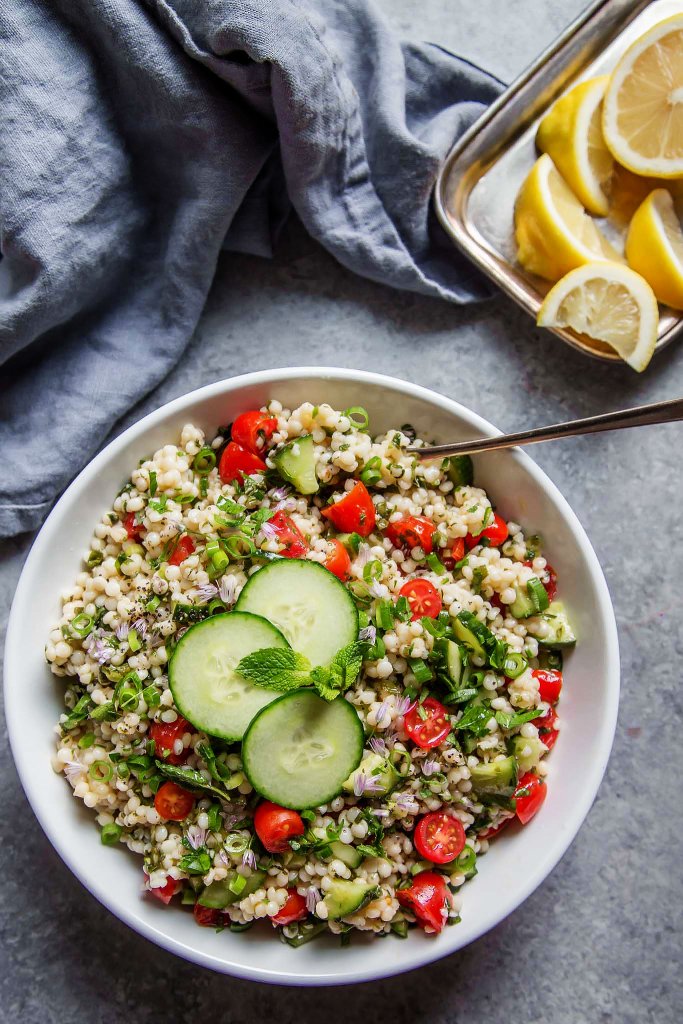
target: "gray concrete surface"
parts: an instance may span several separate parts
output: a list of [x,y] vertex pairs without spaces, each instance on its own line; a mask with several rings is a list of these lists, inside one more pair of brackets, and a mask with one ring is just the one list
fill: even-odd
[[[672,1024],[682,1017],[680,822],[682,764],[680,743],[682,632],[681,428],[668,426],[537,448],[534,456],[568,497],[592,539],[607,576],[619,620],[623,671],[623,694],[614,752],[598,799],[574,845],[545,884],[512,917],[461,953],[402,978],[341,991],[276,989],[216,976],[171,957],[123,927],[84,891],[56,857],[27,806],[4,741],[2,747],[0,1020],[9,1024],[105,1024],[219,1021],[340,1022],[366,1014],[376,1023],[491,1024]],[[305,363],[327,363],[386,371],[445,392],[507,429],[679,395],[683,387],[683,344],[669,350],[641,377],[624,368],[590,362],[539,331],[504,298],[464,310],[363,282],[340,268],[296,227],[290,224],[273,262],[227,256],[221,262],[205,317],[184,361],[130,419],[196,386],[249,369]],[[581,0],[477,0],[382,0],[387,14],[405,35],[437,41],[510,79],[582,8]],[[30,536],[0,547],[0,620],[4,624]]]

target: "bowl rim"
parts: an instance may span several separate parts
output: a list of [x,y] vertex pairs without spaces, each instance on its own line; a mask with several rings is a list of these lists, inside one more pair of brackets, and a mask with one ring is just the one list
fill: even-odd
[[609,760],[617,722],[620,685],[620,664],[617,626],[608,587],[595,551],[580,521],[556,485],[526,453],[516,448],[506,454],[521,463],[522,468],[551,499],[569,525],[586,559],[605,622],[606,673],[604,678],[606,705],[599,736],[600,755],[589,764],[580,799],[573,806],[572,822],[552,851],[514,892],[500,900],[500,909],[479,918],[464,942],[453,941],[416,947],[410,962],[363,968],[343,974],[297,975],[262,966],[236,963],[206,953],[149,924],[108,892],[104,883],[86,874],[75,850],[62,840],[55,816],[43,812],[27,745],[19,743],[21,688],[10,683],[20,672],[20,645],[14,641],[34,570],[50,540],[52,531],[75,496],[86,487],[116,453],[165,418],[181,412],[185,407],[256,385],[280,384],[299,378],[376,385],[412,396],[460,417],[486,437],[501,434],[500,430],[465,406],[426,387],[377,372],[333,367],[299,366],[255,371],[208,384],[179,396],[148,413],[121,432],[88,462],[58,499],[34,539],[19,578],[8,619],[4,658],[5,713],[11,750],[24,793],[43,830],[58,855],[83,886],[118,919],[155,944],[184,959],[223,974],[271,984],[313,987],[351,984],[387,978],[437,961],[478,939],[517,909],[554,869],[575,838],[594,801]]

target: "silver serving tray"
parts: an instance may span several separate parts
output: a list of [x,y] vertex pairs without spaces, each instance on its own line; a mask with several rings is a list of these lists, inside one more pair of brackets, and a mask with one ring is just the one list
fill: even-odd
[[[609,72],[629,45],[651,26],[669,16],[683,12],[683,0],[599,0],[584,12],[498,99],[453,147],[438,176],[435,192],[435,208],[441,224],[457,246],[502,289],[536,319],[541,303],[551,284],[525,271],[517,263],[513,224],[513,208],[518,191],[538,155],[534,143],[537,124],[552,103],[576,82]],[[620,357],[608,346],[566,328],[552,331],[570,345],[591,356],[608,361],[620,361]],[[683,315],[662,307],[656,350],[661,350],[683,331]],[[613,242],[622,243],[626,225],[602,220],[599,225]]]

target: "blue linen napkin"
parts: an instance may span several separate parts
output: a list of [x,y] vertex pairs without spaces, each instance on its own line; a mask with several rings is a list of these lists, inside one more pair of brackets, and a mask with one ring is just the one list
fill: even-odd
[[0,3],[0,253],[0,445],[5,469],[0,480],[0,536],[38,527],[56,496],[93,453],[120,416],[163,379],[185,349],[202,311],[221,247],[268,256],[291,204],[307,229],[347,268],[385,284],[464,303],[484,296],[486,289],[471,267],[441,240],[428,205],[437,170],[451,143],[499,92],[500,82],[435,45],[399,42],[368,0],[36,0]]

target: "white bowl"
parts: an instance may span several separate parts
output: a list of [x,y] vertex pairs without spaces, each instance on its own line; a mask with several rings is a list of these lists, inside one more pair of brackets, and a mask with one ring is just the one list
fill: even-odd
[[220,972],[271,983],[313,985],[359,982],[392,975],[426,964],[463,947],[500,922],[538,887],[568,848],[592,804],[608,761],[616,722],[619,688],[619,657],[614,613],[601,568],[580,523],[551,480],[522,452],[492,453],[476,458],[476,482],[488,490],[504,516],[543,536],[544,549],[559,575],[563,596],[580,642],[567,660],[561,707],[562,733],[549,759],[549,793],[542,811],[526,828],[512,827],[479,862],[479,875],[463,888],[462,922],[433,938],[413,929],[407,940],[354,938],[350,946],[341,948],[336,939],[317,940],[296,950],[280,942],[264,924],[240,935],[198,927],[189,913],[141,896],[141,860],[124,850],[102,847],[92,813],[71,796],[70,787],[51,769],[55,724],[62,709],[60,680],[50,674],[42,654],[49,627],[59,616],[59,595],[80,570],[93,527],[139,459],[177,437],[188,420],[210,432],[242,411],[275,397],[291,408],[305,400],[341,408],[362,404],[370,414],[373,432],[412,422],[421,436],[442,441],[497,433],[491,425],[453,401],[417,386],[377,374],[338,369],[303,368],[258,372],[210,385],[171,402],[131,427],[94,458],[62,496],[37,537],[20,578],[9,620],[5,661],[6,714],[13,753],[26,794],[46,834],[66,864],[93,895],[137,932],[173,953]]

